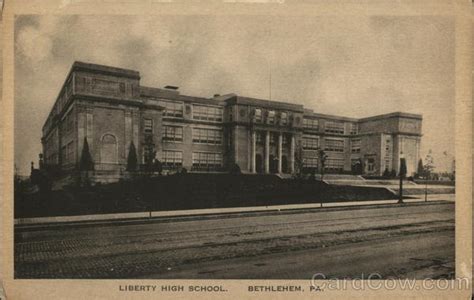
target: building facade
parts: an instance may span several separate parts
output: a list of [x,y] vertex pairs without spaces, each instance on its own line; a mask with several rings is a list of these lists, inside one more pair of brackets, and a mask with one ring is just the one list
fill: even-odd
[[300,170],[322,172],[321,150],[325,153],[324,168],[326,173],[356,173],[374,175],[380,175],[386,170],[399,172],[400,154],[405,157],[409,176],[416,171],[420,145],[422,116],[399,112],[359,119],[320,114],[296,104],[244,97],[233,94],[205,98],[181,95],[177,87],[155,88],[140,86],[140,75],[137,71],[79,62],[75,62],[43,127],[43,165],[58,168],[65,172],[77,170],[85,140],[87,142],[96,172],[120,174],[125,170],[131,145],[135,146],[138,162],[144,164],[148,154],[152,153],[162,164],[164,170],[175,171],[184,168],[192,172],[213,172],[226,171],[238,164],[242,173],[270,173],[291,174]]

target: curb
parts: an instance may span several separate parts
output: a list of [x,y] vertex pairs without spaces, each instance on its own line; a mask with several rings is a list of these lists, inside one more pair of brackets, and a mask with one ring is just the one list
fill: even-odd
[[453,204],[453,202],[442,200],[433,200],[428,202],[418,199],[405,199],[405,203],[401,204],[396,203],[399,200],[380,200],[375,203],[368,203],[352,205],[346,202],[330,203],[324,203],[322,207],[320,203],[315,203],[297,207],[280,206],[254,207],[250,210],[240,210],[243,208],[232,208],[234,211],[216,211],[221,209],[205,210],[209,212],[197,212],[202,210],[172,211],[163,212],[163,211],[132,213],[75,216],[49,217],[35,218],[15,219],[15,229],[20,230],[30,230],[59,227],[83,227],[103,225],[104,226],[117,226],[133,224],[174,222],[213,219],[235,218],[240,217],[250,217],[258,215],[294,214],[298,213],[307,212],[315,213],[319,212],[382,208],[386,207],[405,206],[436,205],[442,204],[444,205]]

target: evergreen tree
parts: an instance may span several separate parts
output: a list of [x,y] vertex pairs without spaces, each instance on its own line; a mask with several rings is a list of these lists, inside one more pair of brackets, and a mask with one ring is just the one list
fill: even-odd
[[137,155],[135,146],[133,142],[134,141],[132,141],[129,148],[129,153],[128,153],[126,170],[130,172],[135,171],[136,171],[138,162],[137,161]]
[[425,172],[422,159],[419,159],[417,170],[417,174],[418,178],[420,176],[424,176]]
[[94,164],[90,152],[87,140],[87,138],[84,138],[84,141],[81,156],[79,168],[82,171],[90,171],[94,169]]

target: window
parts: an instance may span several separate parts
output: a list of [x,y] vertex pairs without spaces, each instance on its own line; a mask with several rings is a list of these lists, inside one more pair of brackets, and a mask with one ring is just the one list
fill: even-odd
[[389,139],[388,138],[385,142],[385,154],[386,156],[390,156],[391,152],[391,140]]
[[207,144],[220,145],[222,144],[222,131],[217,129],[197,128],[193,128],[193,143]]
[[304,118],[303,121],[303,127],[307,129],[319,130],[319,121],[316,119],[310,119]]
[[218,121],[218,122],[222,121],[222,116],[223,112],[222,108],[218,107],[205,106],[199,105],[193,105],[193,119],[199,120],[214,121]]
[[165,150],[162,153],[162,162],[164,167],[167,168],[174,168],[182,166],[183,160],[183,155],[181,151],[177,151]]
[[164,126],[164,130],[163,141],[172,142],[179,142],[183,141],[183,129],[182,127],[172,126]]
[[327,158],[325,162],[325,169],[330,170],[338,171],[342,171],[344,167],[344,159],[342,158]]
[[265,144],[265,136],[264,132],[256,132],[256,143],[259,144]]
[[325,141],[326,145],[325,147],[325,151],[340,152],[344,152],[344,141],[342,140],[330,139],[326,139]]
[[325,126],[325,132],[327,133],[340,134],[344,134],[344,123],[340,122],[326,121]]
[[367,161],[367,169],[370,173],[371,172],[375,171],[375,159],[373,158],[369,158]]
[[305,168],[318,168],[318,166],[319,158],[311,157],[313,158],[304,158],[303,160],[303,164]]
[[281,116],[280,114],[281,120],[281,125],[287,125],[288,123],[288,116],[287,112],[281,112]]
[[275,122],[275,111],[272,110],[268,112],[268,116],[267,120],[268,124],[274,124]]
[[262,110],[260,109],[255,109],[255,122],[262,122]]
[[361,151],[361,140],[359,139],[354,139],[352,140],[351,141],[351,153],[360,153]]
[[144,119],[144,133],[147,134],[153,134],[153,120],[151,119]]
[[318,138],[304,137],[302,143],[303,149],[318,149],[319,147],[319,140]]
[[179,117],[179,118],[183,117],[183,104],[184,103],[180,102],[162,101],[158,101],[159,105],[164,107],[165,108],[163,114],[163,116],[172,117]]
[[289,139],[288,135],[284,134],[282,136],[282,145],[288,145],[289,143]]
[[270,144],[272,145],[276,145],[278,140],[278,135],[273,133],[270,133]]
[[358,124],[356,123],[351,123],[351,127],[350,132],[351,135],[357,135],[358,133]]
[[210,170],[217,170],[221,168],[222,166],[222,154],[220,153],[197,152],[196,152],[193,152],[192,156],[193,164],[193,170],[201,170],[205,171]]

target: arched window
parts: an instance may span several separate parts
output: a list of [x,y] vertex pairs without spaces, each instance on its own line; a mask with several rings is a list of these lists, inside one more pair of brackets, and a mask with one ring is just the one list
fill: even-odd
[[117,158],[118,154],[117,147],[117,140],[115,136],[111,134],[106,134],[102,137],[101,146],[101,151],[100,153],[101,163],[117,163]]

